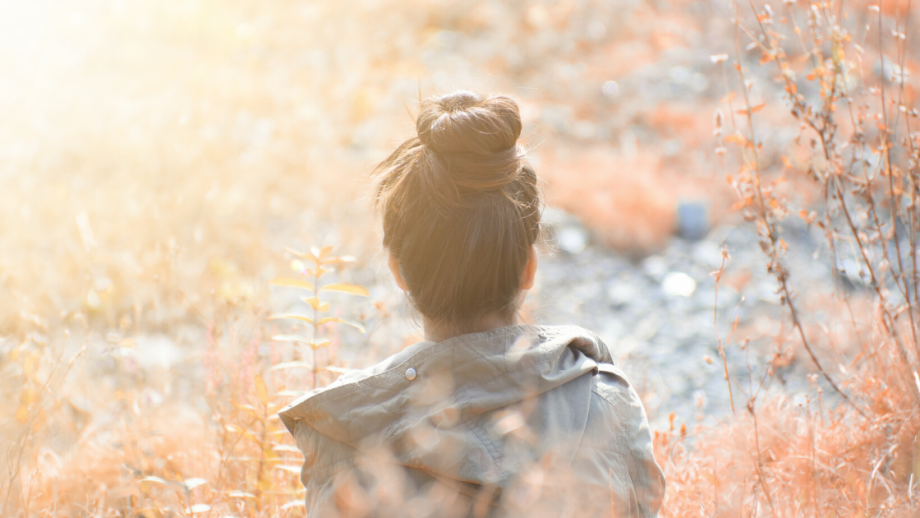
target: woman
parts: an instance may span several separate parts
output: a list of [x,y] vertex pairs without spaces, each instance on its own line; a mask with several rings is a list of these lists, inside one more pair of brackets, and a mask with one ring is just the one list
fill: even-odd
[[664,478],[653,457],[647,419],[640,399],[597,336],[579,327],[517,325],[516,314],[535,278],[542,203],[534,170],[524,163],[517,141],[522,128],[518,107],[513,100],[461,91],[422,102],[416,136],[401,144],[376,170],[376,206],[381,214],[390,271],[423,319],[425,341],[413,345],[375,366],[344,375],[328,387],[313,391],[284,409],[280,415],[306,457],[302,472],[308,516],[476,516],[656,516],[664,494]]

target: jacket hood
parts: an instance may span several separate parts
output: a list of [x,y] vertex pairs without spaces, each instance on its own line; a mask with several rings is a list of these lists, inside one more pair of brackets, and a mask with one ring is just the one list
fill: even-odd
[[[537,326],[519,325],[454,337],[439,343],[420,342],[367,369],[349,372],[327,387],[311,391],[280,411],[280,418],[295,437],[309,436],[310,451],[303,451],[312,476],[330,476],[345,463],[354,462],[354,457],[386,448],[398,463],[452,479],[477,483],[503,484],[516,470],[502,454],[501,437],[525,426],[536,430],[533,441],[550,446],[571,437],[586,422],[592,383],[588,373],[597,373],[599,363],[613,363],[608,349],[596,335],[577,326]],[[537,410],[525,414],[492,412],[526,402],[564,385],[555,406],[567,415],[547,419]]]

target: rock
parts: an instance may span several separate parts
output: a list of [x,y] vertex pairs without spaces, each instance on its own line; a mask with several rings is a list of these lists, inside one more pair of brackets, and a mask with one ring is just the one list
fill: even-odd
[[696,281],[688,275],[682,272],[669,272],[664,278],[662,282],[662,289],[667,297],[671,298],[680,297],[690,297],[696,289]]
[[[635,383],[643,388],[652,421],[668,427],[667,414],[674,410],[680,419],[690,420],[701,404],[708,415],[726,415],[730,410],[716,334],[725,342],[737,317],[742,324],[751,325],[753,317],[781,314],[775,278],[766,270],[766,259],[759,247],[756,230],[747,225],[709,229],[706,218],[696,218],[706,225],[696,233],[707,237],[697,241],[675,236],[664,249],[638,263],[602,246],[587,246],[580,254],[560,253],[548,256],[541,265],[544,299],[535,313],[539,322],[550,324],[575,323],[598,333]],[[791,220],[784,236],[791,246],[787,257],[795,290],[832,289],[834,267],[817,265],[815,250],[828,254],[822,235],[810,232],[803,224],[799,230]],[[770,356],[761,357],[762,346],[742,350],[735,339],[724,348],[729,372],[734,379],[746,379],[748,366],[770,361]],[[557,209],[548,209],[544,217],[560,248],[567,238],[558,236],[565,229],[585,230],[576,217]],[[720,266],[722,243],[731,251],[715,300],[715,280],[709,274]],[[859,263],[843,256],[836,269],[843,269],[857,282],[867,282],[859,276]],[[790,376],[779,390],[794,393],[806,386],[805,376]],[[706,212],[704,204],[685,203],[698,216]],[[712,366],[703,361],[707,355],[715,362]],[[851,282],[847,274],[840,275],[843,282]],[[736,406],[740,396],[734,392]],[[768,324],[773,317],[763,319]]]
[[620,88],[617,82],[612,80],[608,80],[603,83],[601,89],[602,93],[606,98],[611,99],[616,99],[620,94]]
[[655,255],[647,257],[642,263],[642,267],[645,273],[655,281],[660,283],[669,270],[667,261],[663,257]]
[[693,201],[681,201],[678,205],[677,209],[678,233],[682,238],[693,241],[699,240],[705,237],[708,233],[710,229],[710,225],[708,209],[703,202]]
[[722,256],[722,248],[714,242],[707,240],[698,241],[693,247],[692,254],[694,261],[711,271],[718,269],[721,264]]
[[611,282],[608,287],[607,294],[610,301],[616,307],[637,303],[636,299],[641,295],[640,290],[636,285],[627,278],[621,276]]
[[547,225],[551,233],[551,239],[560,249],[570,254],[577,254],[583,252],[590,241],[590,235],[587,230],[576,217],[560,209],[547,207],[543,213],[543,220]]

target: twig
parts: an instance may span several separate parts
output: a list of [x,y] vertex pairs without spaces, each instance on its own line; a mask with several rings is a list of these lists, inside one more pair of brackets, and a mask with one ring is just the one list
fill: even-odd
[[[718,302],[718,287],[728,254],[727,250],[723,247],[721,263],[719,269],[713,273],[715,277],[714,302],[713,311],[713,324],[716,333],[718,344],[718,350],[723,363],[724,371],[724,377],[728,387],[731,408],[734,415],[736,413],[733,401],[733,397],[731,383],[728,370],[726,357],[716,320],[716,314]],[[738,318],[736,317],[732,333],[737,326],[738,322]],[[730,341],[731,333],[728,337]],[[729,343],[727,339],[726,345]]]
[[754,421],[755,441],[757,452],[757,462],[756,467],[758,475],[758,478],[767,497],[773,516],[778,516],[775,509],[772,496],[763,472],[763,464],[759,438],[759,431],[758,422],[754,406],[755,397],[748,401],[747,409],[752,416]]
[[[15,462],[15,469],[12,458],[9,465],[11,474],[2,508],[0,508],[0,516],[4,515],[8,507],[10,496],[21,469],[22,455],[26,445],[25,444],[32,431],[33,425],[41,412],[33,412],[18,439],[13,443],[18,450]],[[56,371],[61,363],[62,353],[52,367],[45,381],[36,395],[36,399],[32,405],[34,408],[38,408],[42,403],[42,397],[48,388],[53,378]],[[77,359],[85,352],[90,334],[85,339],[81,349],[76,352],[69,362],[59,381],[63,382],[73,367]]]
[[[748,132],[749,146],[753,155],[750,170],[760,208],[760,220],[764,225],[770,245],[769,255],[774,274],[779,282],[784,301],[789,307],[793,322],[810,357],[817,368],[828,382],[861,416],[866,417],[865,413],[855,405],[846,393],[836,384],[823,367],[813,351],[799,318],[788,283],[788,272],[781,260],[778,253],[778,234],[771,219],[767,205],[764,199],[759,169],[759,160],[753,122],[753,112],[743,71],[739,37],[740,24],[737,0],[733,1],[735,13],[735,49],[738,62],[736,67],[741,83],[748,119]],[[779,63],[779,52],[772,52],[774,59]],[[762,32],[766,35],[762,22],[758,19]],[[752,10],[756,13],[752,0],[749,0]]]
[[[907,279],[903,275],[904,270],[897,227],[899,203],[894,194],[894,171],[891,164],[891,156],[889,144],[889,132],[888,117],[885,93],[885,78],[883,74],[880,84],[881,108],[884,126],[881,130],[883,142],[883,150],[886,159],[889,183],[889,198],[892,229],[899,269],[899,276],[894,279],[897,283],[899,277],[904,283],[904,296],[908,306],[912,336],[917,354],[920,359],[920,341],[918,341],[916,326]],[[879,53],[884,73],[884,62],[882,31],[882,20],[881,9],[878,9],[879,43]]]

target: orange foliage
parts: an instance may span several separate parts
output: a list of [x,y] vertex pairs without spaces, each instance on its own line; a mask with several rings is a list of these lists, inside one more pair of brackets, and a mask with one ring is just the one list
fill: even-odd
[[[468,78],[471,88],[527,90],[544,65],[548,47],[527,46],[592,14],[579,2],[532,3],[516,11],[496,2],[455,10],[427,2],[276,4],[274,8],[204,1],[171,10],[149,1],[136,12],[85,4],[86,12],[47,9],[41,37],[59,36],[51,51],[22,54],[12,44],[0,54],[9,77],[0,96],[5,147],[0,172],[0,436],[0,509],[8,516],[172,516],[211,515],[300,516],[299,454],[273,414],[294,393],[329,380],[351,363],[340,355],[340,336],[327,327],[346,318],[362,327],[366,318],[334,313],[325,324],[310,324],[317,362],[304,372],[305,354],[269,337],[298,332],[268,321],[268,281],[288,265],[278,254],[291,237],[336,241],[368,261],[376,249],[361,189],[370,166],[395,140],[392,122],[409,112],[434,47],[457,45],[450,32],[505,34],[516,52],[483,53],[479,68],[499,79]],[[574,124],[613,120],[607,133],[561,134],[532,151],[550,203],[580,216],[601,240],[628,253],[646,253],[665,244],[674,231],[676,206],[683,198],[708,203],[712,222],[726,221],[731,188],[739,194],[741,214],[756,225],[772,274],[786,281],[782,218],[801,217],[813,225],[832,224],[826,235],[880,278],[876,283],[853,276],[860,294],[843,302],[783,292],[788,327],[763,375],[796,363],[814,365],[808,395],[784,395],[733,382],[736,414],[709,428],[672,427],[656,436],[657,454],[669,480],[665,516],[918,516],[920,438],[916,295],[898,299],[905,276],[895,282],[891,211],[900,212],[900,234],[916,254],[916,238],[903,233],[918,217],[917,174],[904,121],[916,132],[916,78],[879,80],[877,37],[881,29],[886,60],[900,63],[891,29],[906,24],[907,0],[881,1],[884,27],[879,28],[869,0],[850,3],[771,5],[738,4],[742,26],[736,54],[727,11],[711,26],[675,8],[699,2],[637,3],[616,31],[619,11],[590,38],[579,34],[556,57],[584,67],[563,87],[553,84],[521,102],[529,126],[540,126],[541,106],[564,103]],[[602,84],[635,73],[675,52],[692,51],[702,36],[718,38],[731,59],[694,65],[710,81],[736,92],[731,104],[673,99],[646,103],[597,92]],[[885,87],[892,135],[886,142],[877,89]],[[847,169],[857,148],[864,148],[872,170]],[[721,281],[741,292],[752,276],[743,270]],[[717,149],[732,186],[720,181],[710,148]],[[71,373],[68,362],[78,341],[90,344]],[[741,326],[729,347],[741,347],[750,329]],[[722,112],[722,134],[712,138],[715,109]],[[911,25],[903,49],[912,50],[917,32]],[[876,151],[891,145],[892,169]],[[783,34],[759,37],[760,22]],[[774,101],[781,89],[804,97]],[[408,333],[395,342],[395,349],[419,338]],[[899,56],[916,75],[916,56]],[[812,364],[803,335],[823,367]],[[852,208],[852,230],[840,212]],[[360,353],[384,357],[385,347]],[[667,150],[663,139],[678,143],[677,152]],[[140,339],[169,336],[141,347]],[[798,22],[803,40],[788,28]]]
[[708,174],[695,171],[692,164],[673,163],[659,157],[659,153],[644,150],[638,151],[614,152],[570,147],[551,150],[543,154],[539,169],[547,184],[547,201],[580,217],[606,244],[629,253],[648,253],[662,246],[675,231],[677,204],[684,199],[703,201],[709,205],[712,221],[721,221],[727,212],[729,190],[723,183],[714,183]]
[[[677,192],[666,185],[666,180],[661,170],[661,160],[653,156],[643,155],[628,158],[608,152],[569,149],[565,154],[560,153],[549,156],[540,164],[541,175],[547,180],[547,202],[576,214],[608,244],[623,249],[651,250],[663,244],[673,231],[675,224],[675,204]],[[583,181],[571,181],[576,172]]]

